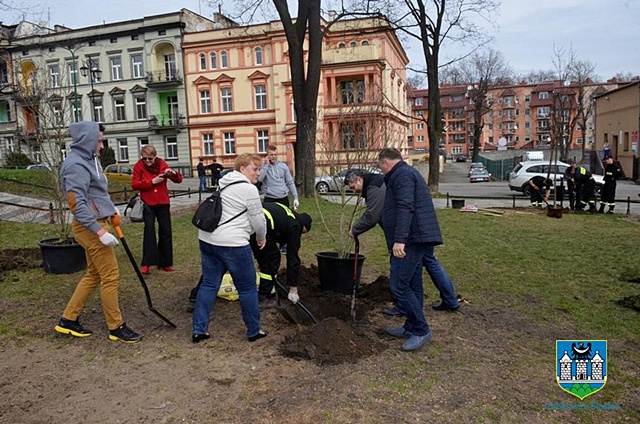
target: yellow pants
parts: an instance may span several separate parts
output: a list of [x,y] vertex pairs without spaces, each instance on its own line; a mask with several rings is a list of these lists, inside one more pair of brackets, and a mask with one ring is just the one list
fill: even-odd
[[[76,320],[84,307],[88,297],[92,294],[96,287],[100,286],[100,292],[104,316],[109,330],[114,330],[124,323],[118,301],[118,292],[119,270],[114,247],[103,245],[96,234],[74,220],[72,226],[75,239],[85,250],[87,265],[87,272],[78,284],[62,315],[64,319]],[[97,222],[108,232],[110,228],[108,220],[104,219]]]

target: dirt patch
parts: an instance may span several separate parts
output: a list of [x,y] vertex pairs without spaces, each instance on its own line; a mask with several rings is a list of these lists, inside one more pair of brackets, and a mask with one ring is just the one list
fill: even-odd
[[621,306],[628,308],[633,309],[640,312],[640,295],[636,295],[634,296],[630,296],[617,301],[616,303]]
[[0,250],[0,282],[2,279],[2,273],[13,270],[23,271],[32,268],[37,268],[42,266],[42,255],[39,248],[24,248],[22,249],[4,249]]

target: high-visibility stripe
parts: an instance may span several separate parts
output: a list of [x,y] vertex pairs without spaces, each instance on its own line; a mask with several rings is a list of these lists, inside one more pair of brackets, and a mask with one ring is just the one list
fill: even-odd
[[270,281],[272,280],[272,276],[268,274],[259,272],[258,274],[259,274],[260,279],[268,280]]
[[277,203],[276,204],[283,208],[287,214],[287,215],[295,219],[295,216],[291,210],[286,206],[280,203],[275,202]]
[[273,229],[275,229],[275,224],[272,216],[268,210],[263,208],[263,211],[266,217],[270,224],[270,228]]

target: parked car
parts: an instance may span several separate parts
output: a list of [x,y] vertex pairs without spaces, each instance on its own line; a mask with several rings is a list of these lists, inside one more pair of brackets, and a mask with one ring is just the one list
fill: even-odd
[[[346,168],[333,175],[325,175],[315,178],[315,186],[318,193],[322,194],[330,192],[340,192],[345,185],[344,180],[348,172],[352,170],[360,169],[366,172],[381,174],[382,172],[378,167],[370,169],[356,168]],[[350,191],[347,185],[346,190]]]
[[466,162],[467,160],[467,156],[463,155],[457,155],[455,158],[455,162]]
[[126,183],[131,184],[133,167],[128,164],[112,164],[107,166],[104,170],[105,174],[109,180],[118,181]]
[[470,164],[468,171],[468,177],[470,177],[473,171],[476,170],[486,170],[485,165],[479,162],[474,162]]
[[36,164],[28,165],[26,168],[26,170],[51,170],[51,168],[48,164],[40,163],[41,164]]
[[491,180],[491,174],[485,169],[479,169],[472,171],[471,175],[469,177],[470,183],[477,182],[490,182]]
[[[509,176],[509,186],[510,190],[520,192],[527,196],[530,196],[530,189],[529,180],[535,176],[540,176],[547,177],[547,173],[551,172],[549,176],[554,182],[564,178],[564,173],[570,165],[561,161],[551,165],[547,162],[537,160],[521,162],[514,167]],[[596,195],[599,196],[604,184],[604,180],[602,176],[593,174],[596,184]]]

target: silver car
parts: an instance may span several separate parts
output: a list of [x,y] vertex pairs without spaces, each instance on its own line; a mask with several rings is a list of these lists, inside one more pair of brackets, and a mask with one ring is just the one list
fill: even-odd
[[[509,175],[509,188],[513,191],[518,191],[529,197],[530,193],[530,189],[529,180],[535,176],[542,176],[546,178],[548,173],[550,178],[556,183],[553,185],[559,185],[560,178],[564,179],[565,172],[570,165],[563,162],[558,162],[549,166],[549,163],[544,161],[524,161],[516,165]],[[604,180],[602,176],[593,174],[596,184],[596,193],[598,196],[604,185]]]
[[346,168],[333,175],[324,175],[315,178],[315,186],[318,193],[323,194],[330,192],[340,192],[344,187],[347,192],[351,190],[343,183],[348,172],[354,170],[361,170],[364,172],[368,172],[378,174],[382,173],[379,168],[366,169],[360,168]]

